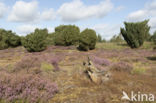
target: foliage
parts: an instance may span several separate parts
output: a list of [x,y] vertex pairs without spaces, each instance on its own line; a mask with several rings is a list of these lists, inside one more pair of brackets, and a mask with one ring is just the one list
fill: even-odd
[[120,62],[118,63],[117,63],[113,65],[112,65],[111,69],[115,71],[121,71],[119,72],[123,71],[126,71],[130,73],[133,69],[133,66],[128,63],[124,62]]
[[79,47],[80,50],[88,51],[89,50],[95,49],[96,42],[97,38],[96,33],[94,30],[90,29],[86,29],[80,33]]
[[117,42],[115,43],[123,42],[124,41],[121,34],[117,35],[118,36],[115,35],[111,38],[110,42]]
[[5,49],[11,47],[16,47],[20,45],[21,45],[21,41],[19,36],[18,36],[14,33],[11,31],[7,31],[3,29],[0,29],[0,49]]
[[79,27],[78,27],[74,25],[61,25],[55,28],[55,32],[54,41],[55,45],[61,45],[65,46],[76,45],[78,43],[79,37],[80,32]]
[[106,39],[102,39],[103,44],[104,43],[108,41]]
[[155,43],[156,45],[156,30],[153,35],[151,37],[151,41]]
[[42,60],[40,60],[42,59],[38,57],[40,56],[34,55],[27,55],[23,57],[21,61],[17,62],[15,66],[14,71],[21,71],[19,70],[24,69],[25,69],[28,73],[30,69],[35,68],[35,67],[40,68]]
[[108,66],[111,64],[109,60],[102,58],[100,58],[96,56],[92,56],[91,59],[91,60],[96,68],[100,70],[104,70],[105,68],[103,67]]
[[97,37],[97,42],[102,42],[102,38],[100,34],[98,34]]
[[48,34],[48,35],[46,39],[46,45],[50,46],[48,45],[54,45],[54,39],[55,33],[52,33]]
[[141,22],[131,23],[126,22],[124,23],[125,25],[125,29],[123,28],[121,28],[121,33],[128,45],[132,48],[137,48],[143,45],[144,41],[145,41],[147,36],[149,33],[150,27],[148,25],[148,20],[146,20]]
[[21,101],[23,103],[33,103],[46,102],[50,99],[58,92],[58,88],[56,84],[51,82],[51,81],[45,79],[40,77],[40,76],[35,75],[21,74],[16,75],[10,74],[4,72],[0,72],[1,77],[0,80],[0,99],[6,101],[6,103],[13,103],[19,101]]
[[35,32],[28,35],[23,39],[22,44],[29,52],[39,52],[45,50],[47,46],[46,39],[48,34],[48,30],[46,29],[36,29]]

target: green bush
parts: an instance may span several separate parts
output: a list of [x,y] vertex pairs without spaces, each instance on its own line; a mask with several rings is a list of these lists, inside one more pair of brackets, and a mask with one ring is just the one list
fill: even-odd
[[80,33],[79,47],[80,50],[88,51],[89,50],[95,49],[96,42],[97,38],[96,33],[94,30],[90,29],[86,29]]
[[48,46],[53,45],[54,45],[54,40],[55,32],[53,33],[48,34],[48,35],[46,39],[46,43]]
[[55,28],[55,29],[54,44],[57,45],[67,46],[74,45],[78,44],[80,31],[79,27],[78,27],[74,25],[61,25]]
[[148,20],[146,20],[141,22],[131,23],[126,22],[124,23],[125,25],[125,29],[123,28],[121,28],[121,33],[128,45],[132,48],[137,48],[143,45],[144,41],[145,41],[147,36],[149,33],[150,27],[148,25]]
[[117,42],[115,43],[123,42],[124,41],[121,34],[117,35],[118,36],[115,35],[111,38],[110,42]]
[[23,37],[22,44],[29,52],[39,52],[45,50],[47,46],[46,39],[48,35],[48,30],[46,29],[36,29],[34,33],[28,34],[24,39]]
[[11,31],[7,31],[3,29],[0,29],[0,49],[6,49],[10,47],[16,47],[20,45],[21,45],[21,41],[19,36],[18,36],[14,33]]
[[151,37],[151,41],[155,43],[153,44],[156,44],[156,30],[153,35]]
[[97,42],[102,42],[102,37],[99,33],[97,36]]

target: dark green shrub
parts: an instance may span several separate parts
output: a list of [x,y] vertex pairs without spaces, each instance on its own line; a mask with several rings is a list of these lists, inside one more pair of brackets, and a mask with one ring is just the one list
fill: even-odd
[[95,49],[96,42],[97,38],[96,33],[94,30],[90,29],[86,29],[80,33],[79,47],[80,50],[88,51],[89,50]]
[[54,42],[55,32],[53,33],[48,34],[48,35],[46,39],[46,43],[49,47],[49,45],[54,45]]
[[54,41],[55,45],[60,45],[67,46],[74,45],[78,44],[80,31],[79,29],[80,28],[74,25],[61,25],[55,28],[55,32]]
[[147,36],[149,33],[150,27],[148,25],[148,20],[146,20],[141,22],[131,23],[126,22],[124,23],[125,25],[125,29],[123,28],[121,28],[121,33],[128,45],[132,48],[137,48],[143,45],[144,41],[145,41]]
[[9,47],[16,47],[20,45],[21,45],[21,41],[19,36],[18,36],[14,33],[11,31],[7,31],[3,29],[0,29],[0,49],[5,49]]
[[28,34],[24,39],[23,37],[22,44],[29,52],[39,52],[45,50],[47,46],[46,39],[48,34],[48,30],[46,29],[36,29],[34,33]]

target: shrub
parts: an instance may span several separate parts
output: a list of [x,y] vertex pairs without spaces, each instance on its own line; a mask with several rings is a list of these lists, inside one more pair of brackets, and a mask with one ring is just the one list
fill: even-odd
[[1,101],[2,100],[7,102],[5,103],[19,103],[20,100],[20,103],[40,103],[38,102],[44,103],[48,102],[48,100],[52,98],[58,91],[58,88],[56,84],[44,78],[42,78],[39,76],[35,75],[17,74],[17,75],[5,73],[6,72],[0,72],[1,77],[0,80],[0,103]]
[[153,44],[156,44],[156,30],[153,35],[151,37],[151,41],[155,43]]
[[48,34],[48,30],[46,29],[36,29],[35,32],[28,35],[23,39],[22,44],[29,52],[39,52],[45,50],[47,46],[46,39]]
[[56,71],[60,70],[59,63],[64,57],[64,55],[62,54],[56,55],[58,54],[52,54],[54,55],[51,54],[46,56],[45,55],[46,59],[45,60],[49,63],[53,65],[54,69],[54,71]]
[[121,33],[128,45],[132,48],[137,48],[143,45],[144,41],[145,41],[147,36],[149,33],[150,27],[148,25],[148,20],[146,20],[141,22],[131,23],[126,22],[124,23],[125,25],[125,29],[123,28],[121,28]]
[[27,55],[23,57],[21,61],[17,62],[15,66],[14,71],[18,71],[24,69],[25,69],[28,73],[30,69],[35,68],[35,67],[40,68],[42,60],[41,60],[39,56],[33,55]]
[[124,41],[121,34],[117,35],[118,36],[115,35],[111,38],[110,42],[117,42],[115,43],[123,42]]
[[90,58],[92,59],[91,60],[96,68],[100,70],[104,70],[106,66],[109,66],[111,64],[109,60],[102,58],[96,57],[98,56],[94,56]]
[[94,30],[90,29],[86,29],[80,33],[79,47],[80,50],[88,51],[89,50],[95,49],[96,42],[97,38],[96,33]]
[[52,33],[48,34],[48,35],[46,39],[46,45],[50,46],[48,45],[54,45],[54,39],[55,33]]
[[9,47],[16,47],[20,45],[21,45],[21,41],[19,36],[18,36],[14,33],[11,31],[7,31],[3,29],[0,29],[0,49],[5,49]]
[[112,70],[121,72],[122,71],[131,73],[132,69],[133,71],[133,66],[128,63],[124,62],[120,62],[113,64],[111,68]]
[[91,57],[91,61],[92,59],[93,63],[98,64],[104,66],[109,66],[110,65],[110,61],[106,60],[108,59],[101,58],[94,56],[95,57]]
[[97,42],[102,42],[102,38],[100,34],[98,34],[97,38]]
[[80,32],[79,27],[78,27],[74,25],[61,25],[55,28],[55,36],[54,41],[55,45],[61,45],[65,46],[76,45],[78,43],[79,37]]

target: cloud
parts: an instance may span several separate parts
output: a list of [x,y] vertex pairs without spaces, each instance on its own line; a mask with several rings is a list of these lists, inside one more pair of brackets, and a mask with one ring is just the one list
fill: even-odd
[[74,0],[71,2],[65,3],[60,7],[58,11],[57,11],[59,15],[60,15],[62,20],[66,22],[72,22],[81,20],[91,18],[101,18],[105,16],[112,10],[113,6],[113,5],[110,0],[104,0],[98,4],[97,5],[93,5],[89,6],[84,4],[81,0]]
[[17,32],[21,35],[26,35],[34,31],[37,27],[38,26],[28,25],[23,25],[19,26],[16,28]]
[[156,0],[152,0],[152,1],[145,4],[144,8],[133,12],[128,15],[127,20],[127,21],[134,22],[141,21],[146,19],[150,19],[149,24],[151,27],[151,31],[154,31],[154,28],[156,31]]
[[19,35],[23,35],[24,36],[30,33],[35,32],[33,31],[37,28],[42,29],[47,28],[49,32],[54,32],[54,28],[52,27],[45,27],[34,25],[20,25],[22,26],[18,26],[16,29],[16,30]]
[[38,7],[38,3],[37,1],[27,2],[21,1],[17,1],[13,7],[11,13],[8,17],[8,20],[14,22],[33,22],[37,20],[39,16]]
[[133,12],[128,15],[128,20],[131,21],[140,21],[144,19],[148,16],[148,11],[146,10],[140,10]]
[[41,19],[44,20],[48,21],[53,20],[56,18],[56,14],[54,10],[51,8],[51,9],[43,11],[41,15]]
[[7,9],[7,8],[4,3],[1,3],[0,1],[0,17],[1,19],[4,15]]
[[118,35],[120,32],[120,30],[121,24],[112,24],[114,25],[108,24],[96,24],[95,26],[91,27],[93,29],[103,37],[107,40],[111,39],[114,35]]

